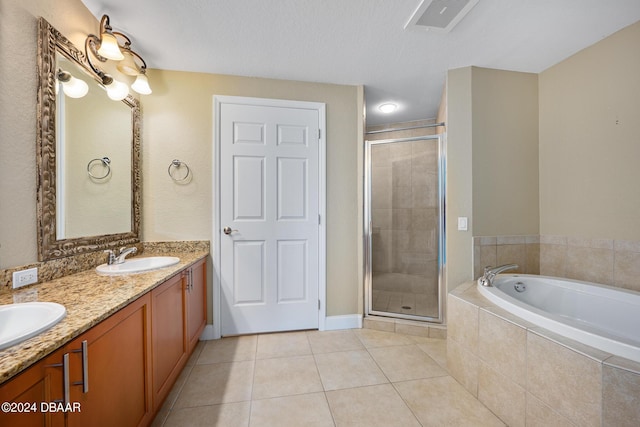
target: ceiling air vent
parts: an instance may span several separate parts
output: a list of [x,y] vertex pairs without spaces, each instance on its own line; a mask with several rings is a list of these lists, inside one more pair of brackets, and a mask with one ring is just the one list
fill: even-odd
[[444,33],[449,32],[457,23],[461,21],[464,17],[475,5],[480,0],[423,0],[415,11],[410,19],[405,26],[405,29],[411,28],[415,28]]

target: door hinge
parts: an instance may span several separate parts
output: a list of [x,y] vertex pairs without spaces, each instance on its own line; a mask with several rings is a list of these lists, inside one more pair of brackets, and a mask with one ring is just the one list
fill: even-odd
[[321,308],[321,302],[322,301],[318,300],[318,310],[322,309]]
[[318,129],[318,139],[321,139],[321,129]]
[[321,225],[321,215],[318,215],[318,225]]

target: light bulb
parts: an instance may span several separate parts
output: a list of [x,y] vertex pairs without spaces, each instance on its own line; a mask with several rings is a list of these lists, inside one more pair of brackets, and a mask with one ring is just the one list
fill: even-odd
[[120,101],[127,97],[129,93],[129,87],[124,83],[115,80],[110,84],[105,87],[109,98],[115,101]]
[[123,60],[124,57],[119,47],[116,37],[112,34],[106,32],[101,34],[100,47],[97,52],[101,56],[108,59],[115,60]]
[[152,93],[152,91],[149,85],[148,80],[145,74],[139,74],[134,82],[131,86],[132,89],[138,93],[144,95],[148,95]]
[[89,89],[88,84],[84,81],[80,79],[76,78],[72,76],[67,82],[63,82],[63,91],[66,96],[73,98],[82,98],[88,93]]
[[124,59],[117,64],[117,69],[124,74],[134,76],[139,74],[140,70],[136,64],[134,59],[134,55],[130,53],[126,48],[123,53]]

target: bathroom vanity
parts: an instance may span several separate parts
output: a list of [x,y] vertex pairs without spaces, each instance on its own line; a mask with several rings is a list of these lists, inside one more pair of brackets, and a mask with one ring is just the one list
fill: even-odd
[[0,402],[13,402],[9,410],[0,412],[0,425],[42,426],[143,426],[151,423],[195,347],[206,323],[206,251],[179,253],[180,262],[173,266],[141,274],[114,276],[102,276],[91,270],[54,280],[14,294],[0,295],[0,304],[11,303],[11,298],[30,298],[62,303],[67,309],[67,316],[55,326],[39,335],[0,352]]

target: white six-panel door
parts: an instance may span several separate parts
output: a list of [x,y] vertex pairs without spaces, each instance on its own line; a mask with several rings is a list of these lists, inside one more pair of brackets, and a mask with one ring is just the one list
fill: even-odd
[[318,328],[319,284],[319,112],[313,109],[227,103],[219,103],[220,171],[220,292],[221,335],[228,335]]

